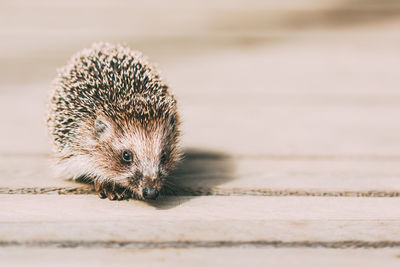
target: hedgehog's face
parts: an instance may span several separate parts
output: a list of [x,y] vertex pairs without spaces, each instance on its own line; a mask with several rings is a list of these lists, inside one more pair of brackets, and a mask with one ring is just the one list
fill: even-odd
[[176,127],[174,118],[169,118],[162,121],[159,121],[152,126],[145,129],[137,122],[133,121],[119,125],[107,119],[103,116],[99,116],[95,122],[94,132],[97,143],[94,155],[100,166],[103,178],[107,179],[131,190],[138,198],[151,199],[156,199],[165,181],[165,177],[174,166],[179,159],[180,153],[179,148],[177,145],[178,131]]

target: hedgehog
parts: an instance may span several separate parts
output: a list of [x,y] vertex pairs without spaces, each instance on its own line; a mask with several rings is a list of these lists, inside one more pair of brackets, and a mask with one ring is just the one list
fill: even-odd
[[50,94],[47,122],[49,132],[55,152],[56,164],[59,174],[72,179],[90,181],[100,197],[112,200],[119,200],[132,198],[146,200],[157,198],[167,180],[167,176],[180,160],[182,152],[179,144],[180,130],[180,119],[175,98],[155,67],[139,52],[131,49],[125,45],[105,43],[94,43],[91,48],[82,50],[73,56],[65,67],[59,69]]

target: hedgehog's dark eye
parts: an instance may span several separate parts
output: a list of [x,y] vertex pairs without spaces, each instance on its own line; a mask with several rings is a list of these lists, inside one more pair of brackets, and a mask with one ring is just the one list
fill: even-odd
[[132,153],[129,151],[124,151],[122,154],[122,158],[124,162],[129,163],[132,161]]

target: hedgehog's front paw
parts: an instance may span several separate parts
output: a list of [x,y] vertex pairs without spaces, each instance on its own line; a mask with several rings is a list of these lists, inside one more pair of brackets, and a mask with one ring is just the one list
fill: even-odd
[[94,181],[94,187],[100,198],[107,198],[111,200],[123,200],[128,199],[132,197],[132,194],[130,190],[126,188],[114,184],[108,183],[100,183],[96,181]]

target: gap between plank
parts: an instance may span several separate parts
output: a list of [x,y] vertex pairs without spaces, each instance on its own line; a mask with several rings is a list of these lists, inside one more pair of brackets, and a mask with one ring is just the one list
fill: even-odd
[[173,248],[230,248],[234,247],[251,248],[317,248],[340,249],[348,249],[352,248],[369,249],[400,248],[400,241],[366,241],[356,240],[334,241],[270,241],[266,240],[252,241],[170,241],[162,242],[140,241],[72,241],[67,240],[63,241],[0,241],[0,247],[4,248],[9,247],[23,247],[46,248],[123,248],[146,249]]
[[[180,188],[175,191],[172,191],[167,189],[163,192],[162,196],[293,196],[328,197],[400,197],[400,191],[394,190],[378,190],[356,191],[352,190],[334,191],[312,190],[271,189],[260,189],[256,188],[252,189],[234,188],[229,188],[225,189],[221,188],[210,188],[195,187],[191,188]],[[28,187],[26,188],[0,188],[0,194],[26,194],[35,195],[39,194],[72,195],[81,195],[96,194],[93,188],[87,187]]]

